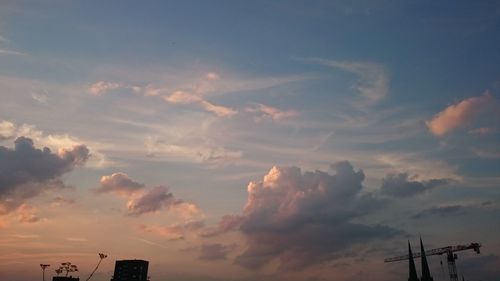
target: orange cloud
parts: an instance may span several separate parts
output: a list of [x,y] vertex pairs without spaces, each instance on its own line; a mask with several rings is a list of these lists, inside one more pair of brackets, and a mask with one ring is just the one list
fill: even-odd
[[451,105],[446,108],[434,116],[431,120],[426,122],[426,124],[432,134],[436,136],[442,136],[455,129],[462,127],[476,118],[481,113],[488,110],[490,105],[496,103],[494,98],[488,91],[479,97],[472,97]]

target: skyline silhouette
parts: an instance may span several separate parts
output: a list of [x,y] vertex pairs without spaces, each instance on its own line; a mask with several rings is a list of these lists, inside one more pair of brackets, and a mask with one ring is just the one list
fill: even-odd
[[[203,1],[183,0],[113,1],[85,0],[4,0],[0,2],[0,281],[27,281],[72,276],[83,281],[111,281],[116,261],[135,259],[147,261],[150,281],[359,281],[442,280],[497,281],[500,274],[500,57],[500,1],[279,0],[253,1],[215,0]],[[425,256],[414,257],[415,271],[410,278],[408,240],[417,256],[425,245]],[[386,263],[384,259],[402,258],[396,262]]]

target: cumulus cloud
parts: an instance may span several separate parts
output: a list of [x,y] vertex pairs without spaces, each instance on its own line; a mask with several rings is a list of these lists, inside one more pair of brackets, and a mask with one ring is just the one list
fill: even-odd
[[105,155],[98,150],[108,144],[99,143],[88,140],[82,140],[74,136],[66,134],[50,134],[38,129],[35,125],[29,124],[16,124],[10,121],[4,120],[0,122],[0,140],[11,139],[19,137],[24,137],[29,138],[40,145],[48,147],[52,150],[55,151],[69,147],[81,146],[84,142],[85,146],[89,151],[89,158],[86,162],[86,167],[102,168],[112,164],[116,166],[117,164],[109,160],[106,155]]
[[348,161],[335,163],[331,167],[336,173],[332,175],[324,171],[303,172],[297,167],[273,167],[261,181],[249,183],[247,203],[241,216],[228,216],[219,225],[220,229],[238,229],[246,239],[247,248],[241,255],[237,256],[235,262],[246,268],[257,269],[272,261],[278,261],[281,269],[297,269],[314,264],[318,264],[334,260],[344,251],[358,243],[366,243],[374,239],[384,239],[396,235],[398,231],[387,226],[356,223],[354,220],[381,207],[381,202],[368,193],[362,193],[364,174],[361,170],[356,171]]
[[60,149],[58,153],[54,153],[48,148],[39,149],[35,148],[32,140],[25,137],[19,137],[14,141],[15,147],[11,148],[0,146],[0,205],[0,210],[5,213],[22,204],[25,199],[33,197],[48,189],[60,188],[64,186],[60,178],[63,174],[70,172],[74,167],[83,165],[89,157],[89,152],[85,145],[79,145],[75,146],[71,149]]
[[203,244],[200,248],[200,252],[198,258],[201,260],[210,261],[223,260],[227,259],[227,255],[236,248],[235,244],[226,245],[218,243],[215,243],[211,244]]
[[385,177],[382,181],[381,190],[382,194],[383,194],[395,197],[408,197],[423,193],[432,189],[439,186],[448,184],[451,181],[448,179],[434,179],[419,181],[411,177],[406,173],[399,173],[397,174],[390,174]]
[[270,118],[275,121],[286,119],[297,116],[298,114],[299,113],[293,110],[288,110],[284,111],[277,108],[262,104],[254,104],[256,105],[252,106],[246,108],[246,112],[259,114],[255,121],[259,121],[262,119]]
[[128,196],[141,189],[144,188],[145,185],[141,183],[133,181],[128,175],[124,173],[118,172],[119,173],[114,173],[110,175],[102,176],[100,180],[101,186],[93,191],[97,193],[108,193],[110,192],[122,195]]
[[127,198],[127,214],[130,216],[140,216],[145,214],[158,212],[164,208],[175,213],[182,218],[189,219],[203,214],[196,204],[182,200],[177,198],[170,192],[168,187],[164,186],[158,186],[151,188],[146,188],[145,184],[136,181],[132,179],[125,173],[118,172],[110,175],[102,176],[100,180],[100,186],[92,191],[98,194],[110,193]]
[[436,136],[442,136],[454,130],[464,126],[470,123],[474,120],[481,114],[490,111],[494,106],[496,102],[494,97],[488,91],[481,96],[468,98],[447,107],[442,111],[438,113],[430,120],[426,122],[426,124],[431,133]]
[[119,83],[104,81],[99,81],[89,86],[88,91],[93,95],[97,95],[95,96],[101,95],[107,92],[118,89],[122,87]]
[[175,198],[174,195],[170,192],[168,187],[162,186],[156,186],[138,196],[131,197],[127,203],[128,215],[133,216],[138,216],[149,213],[154,213],[164,209],[170,210],[176,213],[181,217],[188,219],[198,215],[202,214],[201,210],[193,203],[183,201],[183,200]]

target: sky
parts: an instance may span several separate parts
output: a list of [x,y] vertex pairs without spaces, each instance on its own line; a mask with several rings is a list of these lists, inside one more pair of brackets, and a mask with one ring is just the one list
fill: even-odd
[[[406,254],[408,240],[417,252],[420,235],[427,249],[478,242],[482,244],[480,256],[472,251],[458,252],[457,268],[467,280],[495,281],[500,275],[500,30],[500,4],[496,1],[101,1],[52,0],[48,1],[2,0],[0,10],[0,280],[29,281],[42,279],[41,263],[52,265],[45,271],[48,281],[62,262],[76,264],[80,271],[72,274],[86,279],[99,260],[99,253],[107,253],[92,281],[110,280],[116,259],[148,259],[151,281],[253,281],[257,280],[326,281],[392,281],[408,279],[407,262],[383,263],[384,258]],[[430,256],[429,261],[434,280],[448,280],[441,256]]]

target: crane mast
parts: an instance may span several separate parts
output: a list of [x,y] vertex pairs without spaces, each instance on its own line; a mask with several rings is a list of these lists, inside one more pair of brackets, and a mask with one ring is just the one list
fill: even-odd
[[[478,254],[480,254],[480,250],[481,244],[479,243],[471,243],[467,245],[462,245],[450,246],[432,249],[424,252],[426,256],[439,255],[446,254],[448,266],[450,281],[458,281],[458,277],[455,260],[458,258],[456,252],[468,250],[474,250]],[[400,256],[384,259],[384,263],[395,262],[409,259],[409,255],[404,255]],[[417,253],[413,253],[411,254],[413,258],[418,258],[422,256],[421,252]]]

